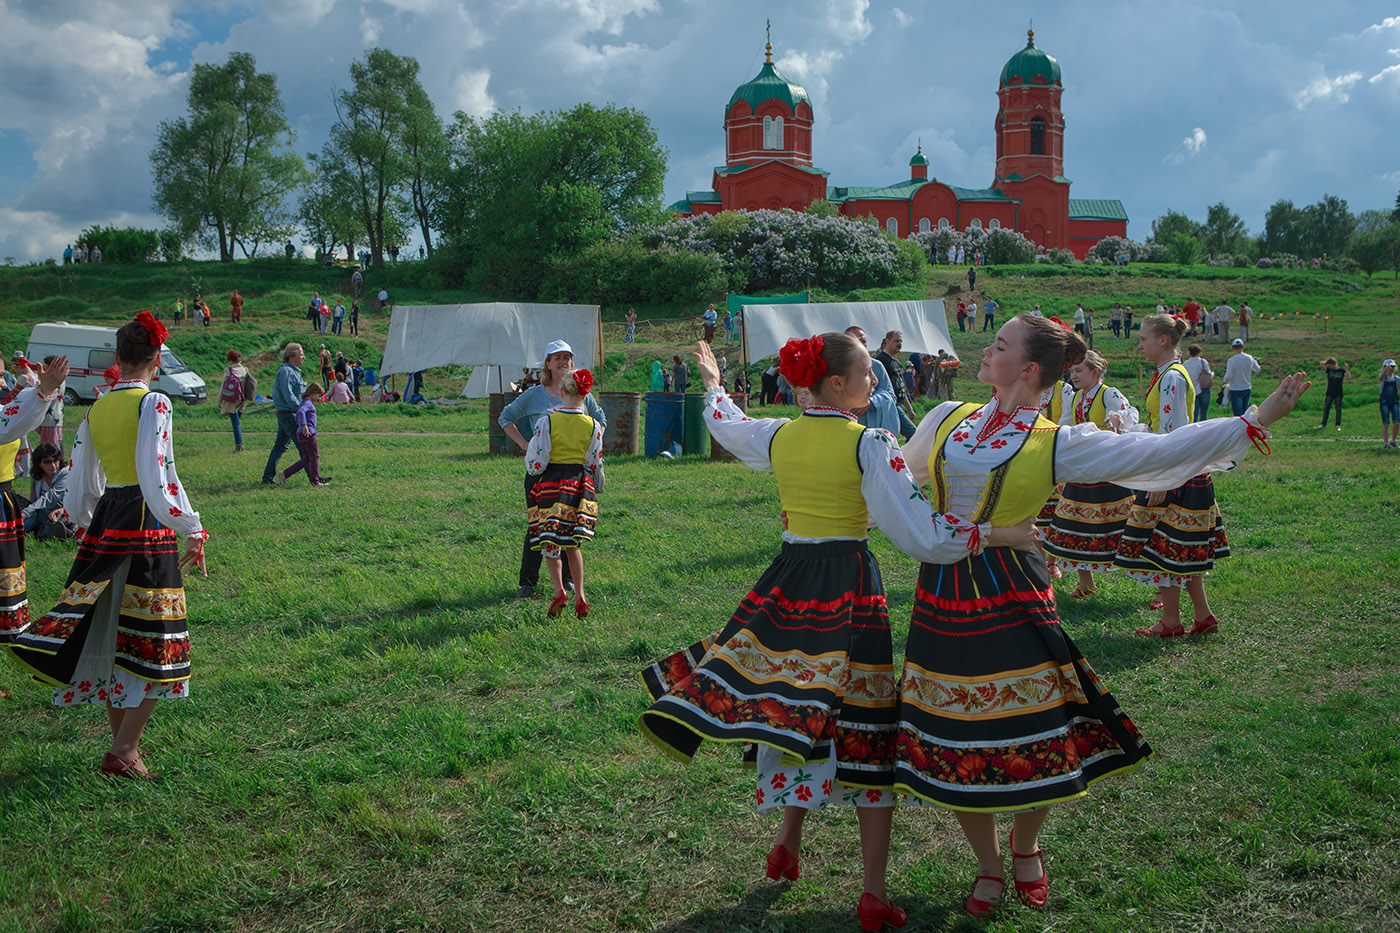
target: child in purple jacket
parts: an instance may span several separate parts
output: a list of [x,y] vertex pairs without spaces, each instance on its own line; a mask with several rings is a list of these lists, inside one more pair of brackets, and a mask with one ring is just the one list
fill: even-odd
[[291,466],[275,475],[279,484],[285,485],[287,479],[305,467],[311,486],[320,487],[328,485],[332,477],[319,475],[319,454],[317,438],[317,414],[313,399],[321,397],[323,393],[322,387],[314,382],[307,386],[302,395],[302,401],[295,413],[297,428],[296,442],[302,458]]

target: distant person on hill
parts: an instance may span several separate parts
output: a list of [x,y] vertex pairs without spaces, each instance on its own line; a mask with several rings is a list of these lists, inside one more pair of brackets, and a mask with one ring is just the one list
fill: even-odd
[[1110,326],[1114,333],[1115,337],[1122,337],[1123,310],[1122,304],[1116,301],[1110,315]]
[[357,299],[361,297],[363,285],[363,275],[360,269],[356,268],[353,273],[351,278],[352,290],[352,298]]
[[381,288],[377,296],[380,308],[382,310],[388,307],[389,301],[389,295],[386,288]]
[[242,361],[242,354],[237,349],[229,349],[226,354],[227,366],[223,375],[218,402],[220,413],[230,418],[235,444],[235,453],[243,451],[243,441],[241,429],[241,415],[249,400],[256,398],[256,381]]
[[1223,301],[1213,309],[1217,330],[1217,334],[1221,342],[1233,344],[1230,333],[1231,325],[1235,317],[1236,311]]
[[967,312],[967,307],[965,301],[959,300],[957,304],[956,317],[957,324],[960,332],[965,332],[965,323]]
[[352,303],[349,314],[350,328],[350,335],[359,335],[359,317],[360,311],[358,299],[354,299]]
[[70,265],[73,260],[73,249],[71,244],[67,244],[63,252],[63,265]]
[[173,326],[179,327],[181,324],[184,312],[184,304],[181,298],[177,297],[173,303]]
[[660,360],[654,360],[652,365],[650,377],[650,391],[659,392],[665,390],[665,377],[664,368]]
[[962,265],[965,263],[965,249],[961,245],[957,247],[956,254],[956,265]]
[[325,344],[321,344],[319,350],[319,372],[324,384],[327,385],[332,381],[333,376],[332,359],[331,354]]
[[1250,339],[1250,325],[1252,321],[1253,313],[1249,305],[1247,300],[1241,302],[1237,320],[1240,338],[1247,343]]
[[330,483],[331,477],[321,475],[319,471],[320,464],[317,437],[317,415],[314,400],[322,396],[323,390],[320,384],[313,382],[304,389],[302,399],[294,415],[297,428],[297,444],[302,457],[289,468],[277,474],[276,481],[283,486],[289,478],[304,468],[310,484],[314,487],[324,487]]
[[976,267],[969,267],[967,272],[968,288],[970,294],[975,293],[975,289],[977,277]]
[[634,308],[629,308],[626,317],[626,331],[624,339],[625,343],[633,343],[635,338],[636,322],[637,315]]
[[300,343],[289,343],[284,347],[282,355],[283,362],[277,373],[272,399],[278,426],[277,434],[266,465],[262,479],[264,485],[274,485],[278,460],[293,441],[297,433],[296,413],[306,386],[299,368],[306,358]]
[[1382,365],[1379,377],[1379,402],[1382,425],[1382,433],[1383,449],[1396,449],[1400,435],[1400,378],[1396,372],[1396,360],[1387,358]]
[[343,303],[343,298],[337,297],[336,304],[332,313],[333,320],[331,330],[334,335],[342,335],[343,324],[346,314],[346,309]]
[[1351,375],[1350,366],[1340,367],[1335,357],[1329,357],[1323,363],[1326,380],[1326,390],[1322,420],[1317,429],[1326,428],[1329,415],[1334,404],[1336,409],[1335,422],[1338,431],[1341,431],[1341,421],[1345,379]]
[[717,319],[717,313],[712,302],[702,315],[705,342],[712,344],[716,329]]
[[748,396],[751,391],[751,386],[750,379],[746,370],[740,369],[735,378],[734,383],[734,393]]
[[306,316],[311,323],[312,332],[316,334],[319,330],[319,321],[320,317],[319,313],[322,302],[317,292],[313,292],[313,295],[309,303]]
[[999,307],[998,303],[988,296],[984,304],[984,317],[982,331],[985,332],[990,327],[995,328],[995,314]]
[[96,263],[102,263],[102,252],[98,246],[94,245],[90,252],[90,261]]
[[671,393],[673,385],[673,375],[671,369],[664,369],[662,376],[662,391]]
[[1125,305],[1123,309],[1123,320],[1125,335],[1126,338],[1131,339],[1132,337],[1134,312],[1131,305]]
[[231,311],[230,318],[230,322],[236,324],[241,322],[244,299],[235,288],[232,294],[230,301]]
[[760,405],[774,404],[778,390],[777,380],[779,372],[779,363],[775,361],[761,373],[760,394]]
[[203,326],[207,327],[211,326],[212,320],[212,315],[210,307],[205,303],[201,301],[199,304],[199,309]]
[[688,365],[683,361],[679,355],[674,355],[672,371],[673,379],[673,391],[679,393],[683,393],[687,390],[690,380]]
[[1203,355],[1203,347],[1198,343],[1192,343],[1188,349],[1188,358],[1181,363],[1192,381],[1195,392],[1194,412],[1190,422],[1195,423],[1203,421],[1209,417],[1210,399],[1210,390],[1213,385],[1214,373],[1208,361]]
[[294,246],[290,241],[286,243],[284,250],[287,260],[291,260],[295,258],[296,251]]
[[1244,342],[1237,337],[1232,344],[1233,354],[1226,366],[1225,381],[1230,385],[1230,402],[1232,414],[1236,416],[1243,415],[1249,406],[1252,392],[1252,374],[1260,372],[1260,366],[1256,358],[1244,352]]
[[341,373],[336,373],[334,381],[326,395],[325,399],[326,403],[345,404],[352,404],[355,400],[352,392],[346,381],[345,375]]

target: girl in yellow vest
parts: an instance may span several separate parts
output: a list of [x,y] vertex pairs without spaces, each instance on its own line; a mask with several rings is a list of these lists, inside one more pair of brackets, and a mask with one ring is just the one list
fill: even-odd
[[[1054,556],[1047,553],[1044,544],[1044,538],[1053,519],[1062,489],[1062,485],[1055,488],[1036,516],[1035,525],[1037,532],[1037,546],[1046,562],[1050,576],[1054,579],[1060,579],[1063,575]],[[1063,414],[1070,409],[1075,390],[1073,386],[1063,379],[1059,379],[1047,391],[1044,402],[1041,407],[1041,413],[1051,421],[1057,424],[1063,423]],[[1062,327],[1069,329],[1062,321],[1053,316],[1047,319]]]
[[561,614],[569,596],[563,585],[562,555],[566,554],[574,587],[576,617],[584,618],[589,610],[584,588],[582,544],[594,538],[598,511],[596,481],[600,464],[604,425],[584,413],[583,402],[594,380],[590,371],[582,368],[566,375],[561,379],[562,400],[548,416],[539,419],[525,455],[527,476],[538,477],[527,494],[527,542],[532,549],[542,552],[555,594],[546,614],[551,618]]
[[[1213,567],[1214,561],[1231,555],[1209,470],[1188,478],[1173,489],[1138,493],[1120,541],[1115,565],[1126,570],[1132,579],[1158,589],[1150,608],[1163,610],[1160,620],[1151,627],[1137,630],[1140,635],[1160,637],[1209,634],[1218,630],[1218,621],[1209,607],[1203,578]],[[1142,320],[1138,349],[1157,368],[1144,403],[1144,423],[1135,429],[1165,435],[1190,424],[1195,408],[1195,386],[1178,356],[1178,344],[1186,329],[1185,322],[1168,315],[1151,315]],[[1181,623],[1180,592],[1185,588],[1194,608],[1194,624],[1189,630]]]
[[[896,729],[896,790],[955,811],[978,861],[978,876],[963,908],[983,918],[999,904],[1006,884],[995,813],[1015,812],[1011,842],[1016,892],[1025,904],[1044,907],[1049,889],[1037,837],[1051,804],[1083,796],[1094,781],[1134,769],[1151,753],[1147,744],[1060,625],[1049,575],[1038,554],[993,547],[979,555],[927,564],[921,569],[910,627]],[[969,522],[1008,525],[1035,515],[1057,482],[1113,482],[1148,489],[1171,489],[1205,469],[1228,470],[1243,458],[1252,438],[1266,438],[1265,426],[1288,412],[1308,385],[1300,374],[1286,378],[1278,391],[1245,418],[1219,419],[1166,436],[1102,431],[1096,425],[1056,426],[1040,415],[1042,394],[1066,367],[1085,358],[1084,339],[1042,318],[1022,314],[1004,325],[984,353],[978,379],[996,388],[990,404],[946,402],[928,413],[904,451],[916,478],[933,482],[935,509]]]
[[117,332],[116,357],[121,370],[117,384],[92,405],[76,436],[64,507],[79,530],[80,546],[67,585],[56,606],[9,646],[13,658],[38,680],[52,686],[54,705],[105,705],[113,739],[100,767],[105,774],[136,779],[154,779],[141,757],[139,740],[158,699],[180,699],[189,695],[190,649],[181,569],[203,564],[203,547],[207,536],[174,469],[170,399],[147,388],[156,372],[166,329],[146,311]]
[[875,382],[870,354],[851,335],[831,333],[787,343],[780,355],[780,371],[793,387],[811,392],[812,405],[796,419],[750,419],[724,393],[712,350],[702,341],[696,355],[706,390],[705,418],[715,439],[750,467],[775,474],[787,525],[781,551],[717,636],[654,665],[643,676],[655,701],[640,719],[642,731],[672,757],[688,762],[703,741],[757,744],[758,810],[784,809],[782,828],[766,863],[769,878],[798,878],[803,816],[830,803],[855,804],[860,826],[865,888],[858,910],[864,930],[905,924],[905,912],[887,903],[885,875],[891,820],[896,695],[888,617],[878,566],[866,540],[872,520],[898,548],[920,560],[954,561],[993,543],[1032,545],[1031,522],[1009,530],[933,513],[909,474],[897,443],[889,431],[862,428],[854,413],[868,407]]
[[68,370],[67,357],[59,357],[47,366],[36,366],[37,386],[24,386],[0,403],[0,644],[7,644],[19,636],[30,624],[26,582],[23,513],[12,491],[21,449],[27,450],[27,434],[39,427],[49,409],[50,402],[57,399]]
[[[1064,485],[1044,542],[1045,551],[1070,569],[1078,571],[1079,585],[1070,595],[1074,599],[1087,598],[1095,589],[1093,573],[1113,571],[1119,539],[1133,505],[1134,491],[1113,483],[1068,483]],[[1080,387],[1065,406],[1059,423],[1070,425],[1093,423],[1101,429],[1120,431],[1131,427],[1138,422],[1138,412],[1118,389],[1103,385],[1102,378],[1107,366],[1105,357],[1090,349],[1082,362],[1072,367],[1071,374],[1075,385]]]

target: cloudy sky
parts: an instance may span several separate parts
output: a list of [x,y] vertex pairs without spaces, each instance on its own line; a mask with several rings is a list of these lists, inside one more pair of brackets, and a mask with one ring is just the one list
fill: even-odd
[[149,152],[159,121],[184,114],[190,65],[223,62],[234,49],[253,53],[261,70],[275,72],[302,152],[319,150],[332,118],[331,94],[348,83],[348,64],[376,44],[420,60],[423,83],[442,114],[565,109],[580,101],[631,105],[648,114],[669,154],[666,201],[710,186],[712,167],[723,162],[722,110],[734,88],[756,74],[762,62],[765,19],[771,19],[777,67],[808,90],[815,108],[814,160],[835,186],[887,184],[908,176],[908,160],[921,138],[935,178],[961,186],[984,187],[993,177],[997,78],[1004,61],[1024,45],[1026,26],[1033,18],[1038,46],[1058,58],[1064,77],[1065,161],[1073,196],[1121,198],[1130,216],[1130,236],[1143,240],[1153,218],[1172,208],[1203,220],[1206,205],[1224,199],[1257,233],[1268,205],[1280,197],[1307,204],[1330,192],[1348,200],[1353,210],[1394,207],[1400,174],[1400,2],[1175,0],[961,3],[921,0],[426,0],[0,0],[0,255],[29,260],[55,255],[89,223],[159,226],[150,206]]

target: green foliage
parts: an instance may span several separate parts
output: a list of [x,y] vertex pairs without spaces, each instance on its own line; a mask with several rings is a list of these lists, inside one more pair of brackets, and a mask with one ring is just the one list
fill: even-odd
[[280,242],[293,227],[283,203],[305,178],[305,168],[291,146],[296,138],[287,120],[274,74],[257,72],[253,55],[234,51],[224,65],[195,64],[188,94],[189,116],[160,123],[155,150],[151,152],[155,207],[181,236],[218,249],[221,261],[232,261],[236,248],[251,257],[262,243]]
[[804,210],[807,213],[820,218],[827,218],[839,216],[839,206],[825,199],[819,199],[814,200],[808,204]]
[[1075,257],[1072,251],[1068,249],[1055,248],[1050,250],[1046,253],[1046,261],[1053,265],[1064,266],[1071,266],[1075,261]]
[[571,110],[530,116],[497,112],[481,120],[459,113],[452,134],[452,165],[439,211],[442,232],[471,271],[472,280],[484,287],[506,289],[525,296],[536,295],[544,277],[546,260],[553,255],[584,250],[632,227],[658,218],[667,157],[647,116],[636,109],[580,104]]
[[1239,250],[1246,236],[1244,221],[1222,201],[1207,207],[1207,219],[1200,232],[1200,238],[1207,252],[1214,254],[1234,253]]
[[1200,238],[1202,231],[1201,225],[1192,220],[1184,214],[1171,210],[1165,214],[1152,221],[1152,235],[1151,239],[1155,242],[1165,244],[1170,242],[1172,236],[1177,233],[1182,233],[1195,238]]
[[78,242],[101,250],[103,261],[127,263],[155,261],[160,258],[178,258],[180,251],[180,237],[172,231],[149,230],[132,227],[121,228],[92,225],[79,234]]
[[1196,237],[1184,232],[1173,232],[1167,242],[1167,248],[1172,262],[1182,265],[1190,265],[1197,261],[1201,253],[1201,242]]
[[610,305],[637,304],[657,304],[664,305],[721,300],[728,287],[723,265],[715,255],[668,247],[648,249],[635,239],[621,239],[596,243],[574,252],[556,254],[547,260],[539,288],[539,298],[545,301]]
[[1035,253],[1035,244],[1018,232],[1005,228],[998,228],[987,232],[981,243],[981,247],[986,263],[993,265],[1030,263],[1034,261]]

